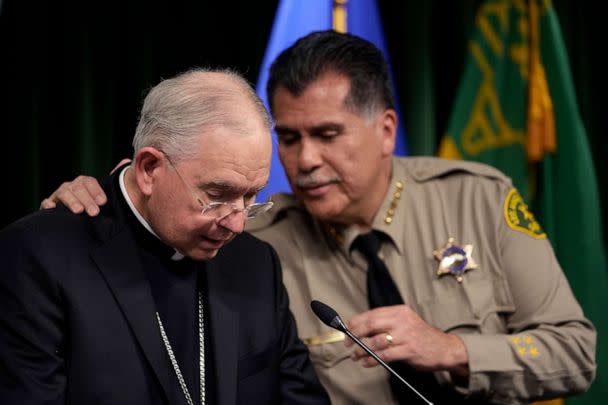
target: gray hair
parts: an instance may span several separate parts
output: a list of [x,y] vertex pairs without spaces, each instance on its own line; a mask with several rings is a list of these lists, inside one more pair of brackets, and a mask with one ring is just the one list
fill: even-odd
[[[216,70],[196,68],[162,81],[150,90],[144,101],[133,141],[134,154],[143,147],[150,146],[157,148],[173,158],[177,162],[194,156],[196,143],[204,130],[216,127],[230,127],[238,133],[242,126],[242,121],[238,119],[238,112],[248,100],[270,131],[272,125],[272,121],[264,105],[251,86],[240,74],[230,70]],[[223,80],[217,80],[221,75]]]

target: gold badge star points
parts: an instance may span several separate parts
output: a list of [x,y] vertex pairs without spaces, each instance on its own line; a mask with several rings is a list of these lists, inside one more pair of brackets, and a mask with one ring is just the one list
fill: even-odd
[[461,247],[456,244],[454,238],[450,237],[443,248],[437,249],[432,252],[438,262],[437,275],[442,276],[446,274],[450,274],[454,276],[459,283],[462,283],[464,273],[478,267],[472,256],[473,248],[473,244],[468,244]]

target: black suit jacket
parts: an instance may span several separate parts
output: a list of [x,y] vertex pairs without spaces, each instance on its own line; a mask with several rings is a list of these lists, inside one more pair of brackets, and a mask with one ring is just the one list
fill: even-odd
[[[10,225],[0,232],[0,256],[3,262],[0,274],[0,404],[185,404],[184,399],[160,336],[151,289],[142,267],[136,240],[125,216],[133,214],[121,209],[122,197],[115,184],[105,186],[110,200],[98,216],[73,215],[63,208],[36,212]],[[271,246],[245,233],[237,237],[207,264],[208,301],[213,355],[215,360],[217,404],[328,403],[328,399],[312,368],[306,347],[298,340],[294,320],[288,308],[288,298],[281,279],[280,262]]]

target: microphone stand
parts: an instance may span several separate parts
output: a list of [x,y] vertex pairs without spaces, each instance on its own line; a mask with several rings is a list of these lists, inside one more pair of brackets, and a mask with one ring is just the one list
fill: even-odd
[[433,405],[434,404],[427,399],[418,391],[404,379],[385,362],[373,351],[370,349],[360,340],[347,328],[342,323],[342,331],[348,336],[362,348],[371,356],[396,377],[407,386],[429,405]]
[[350,331],[341,318],[334,309],[319,301],[313,300],[311,303],[311,308],[317,317],[325,324],[335,329],[343,332],[362,348],[380,364],[397,378],[429,405],[433,405],[434,404],[427,399],[380,358],[377,354],[370,349]]

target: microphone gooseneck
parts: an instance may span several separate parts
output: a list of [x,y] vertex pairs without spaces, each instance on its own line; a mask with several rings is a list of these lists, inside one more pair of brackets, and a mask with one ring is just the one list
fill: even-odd
[[326,325],[343,332],[353,340],[358,345],[386,369],[395,376],[429,405],[433,405],[434,404],[427,399],[379,357],[376,353],[369,348],[348,329],[336,311],[329,306],[317,300],[313,300],[310,304],[313,311],[318,318]]

